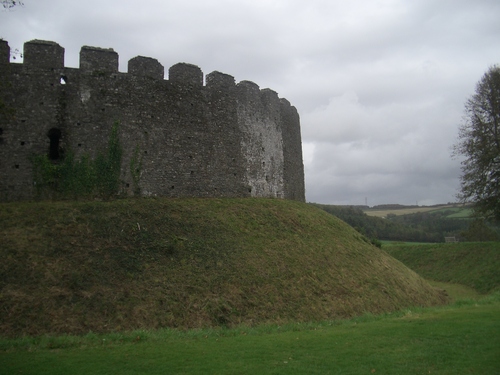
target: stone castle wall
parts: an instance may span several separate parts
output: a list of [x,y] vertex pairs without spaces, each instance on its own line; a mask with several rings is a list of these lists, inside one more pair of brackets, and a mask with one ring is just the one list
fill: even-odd
[[29,200],[35,196],[31,155],[47,153],[56,164],[68,149],[78,156],[87,155],[93,157],[106,148],[113,123],[119,123],[119,137],[124,151],[120,178],[123,193],[131,195],[133,190],[130,162],[135,150],[139,150],[142,160],[140,183],[141,194],[145,196],[190,197],[273,197],[305,201],[305,193],[299,116],[295,108],[270,89],[261,89],[254,83],[245,80],[237,84],[232,76],[218,72],[208,73],[203,84],[203,72],[195,65],[180,63],[168,69],[168,79],[164,79],[164,67],[155,59],[139,56],[128,61],[128,73],[118,72],[118,55],[114,50],[83,46],[80,53],[79,69],[64,67],[64,48],[53,42],[34,40],[24,44],[24,63],[10,63],[10,50],[6,41],[0,41],[0,201]]

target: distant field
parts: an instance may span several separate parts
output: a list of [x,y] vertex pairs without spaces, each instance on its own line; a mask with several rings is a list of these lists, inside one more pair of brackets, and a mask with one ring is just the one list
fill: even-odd
[[395,241],[383,240],[379,242],[381,242],[384,250],[386,250],[387,247],[389,247],[396,246],[394,247],[401,246],[409,246],[428,245],[431,243],[427,242],[413,242]]
[[383,210],[375,209],[368,209],[363,211],[370,216],[385,218],[390,214],[399,215],[404,215],[418,213],[428,212],[449,211],[450,215],[447,217],[454,218],[465,218],[470,217],[471,209],[460,205],[444,205],[440,206],[429,206],[400,208],[382,209]]
[[461,209],[456,209],[456,212],[452,214],[447,216],[449,218],[468,218],[470,217],[472,213],[472,209],[468,208],[459,208]]

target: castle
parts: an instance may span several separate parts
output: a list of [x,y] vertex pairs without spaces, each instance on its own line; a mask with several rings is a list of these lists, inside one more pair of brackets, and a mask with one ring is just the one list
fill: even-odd
[[141,163],[139,184],[141,196],[186,197],[272,197],[305,201],[304,175],[299,117],[296,109],[270,89],[261,89],[254,83],[245,80],[237,84],[232,76],[218,72],[207,74],[204,81],[203,72],[195,65],[179,63],[168,69],[168,79],[164,79],[164,68],[156,59],[138,56],[128,61],[128,73],[118,72],[118,55],[114,50],[85,46],[80,49],[80,68],[64,67],[64,48],[55,42],[34,40],[24,44],[24,63],[11,63],[8,43],[0,39],[0,201],[34,200],[33,166],[30,160],[31,155],[47,154],[53,163],[58,163],[68,149],[78,157],[87,155],[91,158],[107,147],[113,124],[119,124],[119,138],[123,151],[120,174],[121,194],[134,194],[130,165],[135,151],[140,153]]

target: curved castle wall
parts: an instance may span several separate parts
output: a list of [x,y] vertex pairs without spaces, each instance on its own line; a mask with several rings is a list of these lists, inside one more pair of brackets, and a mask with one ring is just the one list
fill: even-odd
[[218,72],[208,74],[203,85],[203,72],[195,65],[180,63],[168,69],[168,80],[164,79],[164,67],[155,59],[138,56],[128,61],[128,73],[118,72],[118,55],[114,50],[83,46],[80,51],[80,69],[64,67],[64,48],[53,42],[34,40],[24,44],[24,63],[9,63],[10,50],[6,41],[0,41],[0,105],[0,197],[1,201],[34,199],[33,174],[30,155],[53,152],[54,163],[64,150],[72,150],[77,157],[86,154],[93,156],[106,148],[112,126],[118,121],[120,141],[124,150],[120,179],[123,193],[133,195],[133,183],[129,165],[135,151],[139,150],[142,160],[140,183],[141,194],[146,196],[193,197],[273,197],[305,201],[305,194],[299,117],[295,108],[270,89],[260,90],[256,84],[246,81],[236,84],[232,76]]

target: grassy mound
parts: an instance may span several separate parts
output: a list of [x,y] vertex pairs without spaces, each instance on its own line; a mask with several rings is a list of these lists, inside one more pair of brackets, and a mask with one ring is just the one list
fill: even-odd
[[351,317],[365,312],[380,313],[417,305],[426,306],[445,302],[445,297],[401,263],[370,244],[357,232],[340,220],[313,206],[292,201],[260,199],[142,199],[105,202],[53,202],[0,204],[0,236],[2,261],[0,267],[0,334],[5,336],[97,332],[168,327],[188,328],[242,324],[279,323]]
[[470,287],[481,293],[489,293],[500,289],[500,242],[469,242],[467,243],[431,244],[411,245],[395,245],[384,247],[388,253],[396,258],[425,278],[442,282],[455,283]]

